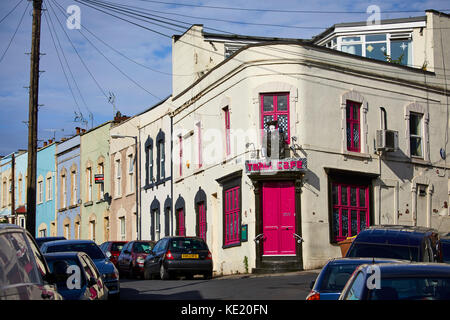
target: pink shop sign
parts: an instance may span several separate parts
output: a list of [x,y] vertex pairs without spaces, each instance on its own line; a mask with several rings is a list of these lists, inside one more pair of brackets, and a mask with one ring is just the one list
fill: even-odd
[[307,169],[307,158],[288,158],[290,159],[271,160],[267,161],[263,160],[247,160],[245,163],[245,169],[247,174],[257,173],[274,172],[293,172],[297,171],[302,172]]

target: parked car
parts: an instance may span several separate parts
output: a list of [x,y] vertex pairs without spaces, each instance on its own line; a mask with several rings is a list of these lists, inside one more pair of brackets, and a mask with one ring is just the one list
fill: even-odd
[[118,268],[117,261],[122,249],[127,242],[128,241],[107,241],[100,245],[100,248],[107,257],[109,256],[110,261]]
[[143,270],[145,258],[151,251],[155,245],[156,241],[140,240],[128,242],[122,249],[117,261],[117,265],[120,273],[128,275],[128,277],[132,278],[143,275]]
[[442,262],[449,264],[450,264],[450,235],[445,235],[447,236],[441,237],[440,242],[441,242],[441,246]]
[[119,298],[120,292],[119,273],[113,263],[108,259],[95,242],[91,240],[59,240],[57,241],[47,242],[42,245],[41,250],[44,254],[54,252],[81,251],[86,253],[93,261],[95,265],[104,278],[104,281],[109,291],[108,298]]
[[441,255],[439,241],[440,238],[437,230],[431,228],[407,226],[395,225],[382,225],[378,226],[373,226],[360,232],[353,241],[345,257],[357,257],[399,259],[420,262],[441,262]]
[[343,288],[357,267],[363,264],[378,263],[386,263],[401,262],[401,260],[373,258],[336,258],[328,261],[328,262],[322,269],[315,281],[312,281],[310,286],[311,291],[305,300],[337,300]]
[[[359,266],[348,281],[341,294],[338,300],[450,300],[450,265],[439,263],[388,263],[384,264],[369,265],[367,264]],[[379,268],[378,275],[378,283],[374,275],[378,273],[373,271],[375,266]],[[366,283],[373,284],[369,287]]]
[[61,240],[66,240],[66,238],[61,236],[56,236],[58,237],[39,237],[35,239],[38,246],[41,247],[43,243],[52,241]]
[[[94,263],[86,253],[82,252],[58,252],[56,253],[48,253],[44,255],[50,270],[54,274],[58,292],[62,295],[65,300],[106,300],[108,296],[108,290],[100,273]],[[72,271],[68,268],[77,268]]]
[[46,261],[33,238],[28,231],[16,225],[8,224],[0,224],[0,300],[62,300],[62,296],[58,292],[52,274],[51,274]]
[[145,258],[144,269],[144,279],[152,279],[154,275],[159,275],[161,279],[166,280],[176,275],[184,275],[189,279],[198,274],[202,274],[206,280],[212,278],[213,263],[211,254],[206,243],[203,239],[196,237],[185,237],[178,236],[174,237],[166,237],[158,241],[150,254]]

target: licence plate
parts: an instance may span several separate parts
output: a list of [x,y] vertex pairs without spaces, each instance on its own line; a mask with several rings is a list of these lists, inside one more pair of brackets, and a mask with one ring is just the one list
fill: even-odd
[[199,255],[197,254],[182,254],[182,259],[198,259],[199,257]]

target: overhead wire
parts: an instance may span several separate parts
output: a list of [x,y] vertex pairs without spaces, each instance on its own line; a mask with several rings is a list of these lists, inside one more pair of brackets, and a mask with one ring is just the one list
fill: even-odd
[[[325,10],[305,10],[283,9],[269,9],[253,8],[231,7],[220,6],[202,5],[193,4],[185,3],[180,3],[160,1],[154,0],[136,0],[143,2],[163,4],[169,5],[189,7],[194,7],[212,9],[222,10],[245,11],[263,12],[290,13],[296,13],[319,14],[367,14],[367,11],[347,11]],[[385,10],[384,13],[408,13],[423,12],[423,10]],[[441,9],[438,11],[450,11],[450,9]]]
[[50,20],[48,16],[49,14],[47,10],[45,10],[44,13],[44,17],[55,49],[58,59],[60,65],[67,83],[69,90],[70,91],[75,104],[76,105],[79,112],[81,112],[81,110],[73,90],[63,64],[60,55],[58,48],[56,44],[54,34],[53,36],[54,31],[57,37],[57,35],[54,26],[52,28],[50,25]]
[[[19,28],[22,23],[24,17],[30,4],[29,1],[24,11],[16,28],[8,44],[1,57],[0,58],[0,63],[2,62],[12,43],[15,38],[16,35]],[[14,7],[15,8],[18,6]]]
[[105,91],[93,74],[92,72],[84,61],[80,54],[76,48],[61,22],[52,7],[51,2],[47,1],[47,3],[52,11],[60,27],[63,31],[66,36],[67,39],[71,45],[82,64],[101,92],[108,100],[108,97]]
[[[171,38],[171,36],[165,34],[154,30],[145,26],[138,24],[121,17],[119,17],[108,12],[95,7],[95,4],[91,4],[101,2],[98,0],[74,0],[102,12],[132,24],[147,30],[151,31],[168,38]],[[216,55],[224,55],[222,54],[208,49],[185,41],[180,39],[176,40],[179,41],[202,50],[212,53]],[[341,65],[343,64],[347,64],[350,66],[354,66],[354,64],[350,62],[347,63],[342,61],[334,60],[330,58],[323,59],[321,60],[325,60],[329,62],[334,62]],[[284,50],[285,53],[289,53],[305,58],[310,58],[313,56],[310,56],[296,52],[291,52]],[[373,69],[374,71],[378,71],[383,70],[383,67],[377,66],[371,67],[373,66],[366,66],[365,69]],[[411,75],[411,73],[405,71],[397,70],[397,74]],[[254,52],[258,53],[254,46],[253,48],[248,49],[248,51]],[[392,70],[385,69],[384,67],[385,71],[392,72]],[[436,83],[428,82],[431,84],[440,84],[440,82]],[[419,73],[418,77],[422,77],[423,75]],[[441,78],[441,76],[434,76],[437,78]],[[271,50],[281,50],[275,48]],[[84,2],[89,2],[89,5]],[[273,55],[274,57],[278,56]],[[238,61],[240,60],[236,59]]]
[[0,20],[0,25],[16,8],[21,4],[19,3],[23,2],[23,0],[19,0],[15,6]]
[[[107,57],[103,53],[103,52],[96,47],[81,31],[80,29],[77,29],[82,36],[95,48],[97,52],[101,55],[117,70],[124,76],[132,82],[137,86],[146,92],[150,95],[159,100],[161,100],[161,98],[151,92],[140,84],[121,69],[116,65]],[[53,8],[51,4],[50,3],[50,7],[53,11]]]
[[[96,39],[102,43],[110,49],[114,51],[121,56],[126,59],[134,63],[135,64],[154,72],[170,76],[190,76],[193,74],[178,74],[161,71],[143,64],[131,58],[115,48],[102,39],[93,32],[86,27],[86,25],[77,20],[77,23],[79,23],[81,27],[94,37]],[[60,4],[55,1],[54,3],[57,7],[64,15],[66,14]]]

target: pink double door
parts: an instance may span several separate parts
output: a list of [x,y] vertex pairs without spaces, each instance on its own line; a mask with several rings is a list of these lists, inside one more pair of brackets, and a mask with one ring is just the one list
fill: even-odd
[[262,239],[263,255],[296,255],[296,238],[294,237],[295,229],[295,188],[293,182],[286,182],[267,182],[263,183],[262,192],[262,220],[264,237]]

